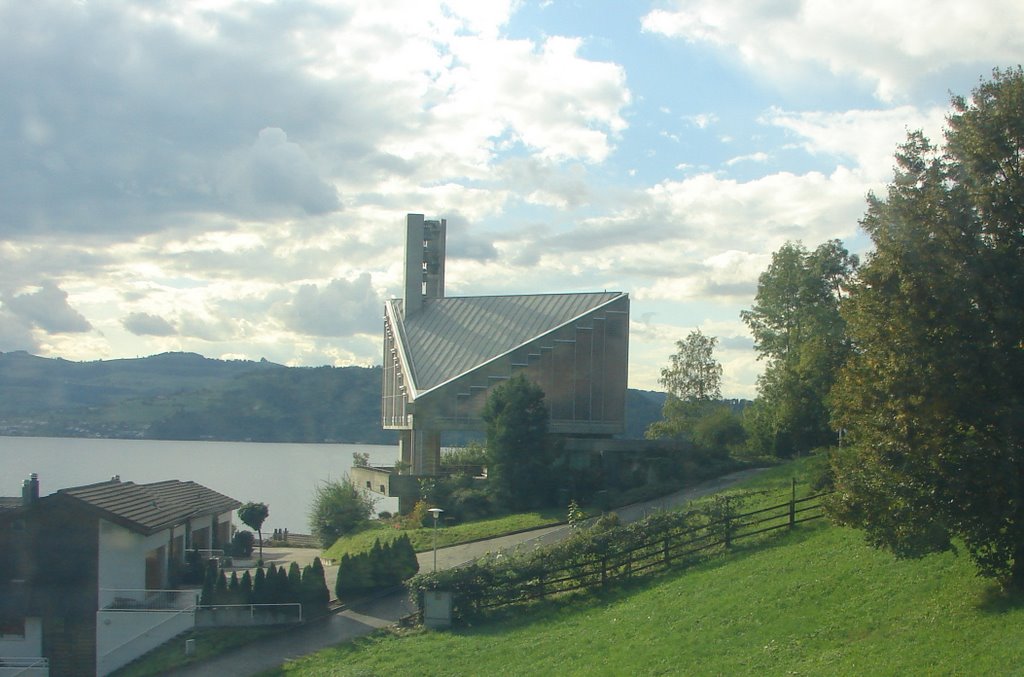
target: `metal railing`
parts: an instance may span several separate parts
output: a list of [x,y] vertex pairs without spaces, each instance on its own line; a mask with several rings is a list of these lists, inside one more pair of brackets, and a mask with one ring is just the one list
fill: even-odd
[[185,610],[196,606],[199,601],[200,591],[191,589],[187,590],[143,589],[122,589],[100,588],[99,593],[99,609],[115,611],[149,611],[172,610]]
[[49,662],[47,658],[43,657],[0,657],[0,677],[42,677],[49,675]]
[[[197,612],[207,613],[216,618],[219,611],[225,612],[220,614],[223,624],[242,625],[255,625],[264,620],[261,616],[276,616],[278,612],[289,610],[294,611],[294,620],[282,621],[287,622],[301,623],[303,619],[301,603],[295,602],[291,603],[243,604],[226,604],[204,605],[197,607]],[[248,609],[248,615],[244,611]],[[261,614],[257,612],[265,612]]]

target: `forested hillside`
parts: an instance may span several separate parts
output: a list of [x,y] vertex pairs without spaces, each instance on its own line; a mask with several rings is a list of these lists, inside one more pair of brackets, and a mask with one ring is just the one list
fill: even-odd
[[[264,361],[217,360],[190,353],[167,353],[144,358],[83,362],[37,357],[24,352],[0,353],[0,435],[14,435],[287,442],[395,443],[396,433],[380,430],[380,367],[288,367]],[[627,399],[627,437],[641,437],[649,424],[660,417],[664,393],[630,390]]]
[[188,353],[168,353],[144,358],[78,363],[17,353],[0,354],[0,434],[296,442],[393,443],[395,435],[379,429],[380,368],[348,367],[290,368],[264,361],[222,361]]

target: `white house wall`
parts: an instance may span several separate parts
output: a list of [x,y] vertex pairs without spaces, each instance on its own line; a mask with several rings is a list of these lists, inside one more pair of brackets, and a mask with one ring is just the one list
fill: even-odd
[[146,588],[146,556],[148,552],[168,544],[171,530],[165,530],[149,536],[143,536],[111,522],[100,519],[98,565],[98,585],[99,589],[141,590]]
[[97,675],[101,677],[132,661],[180,634],[193,628],[195,624],[194,610],[173,611],[101,611],[97,613]]

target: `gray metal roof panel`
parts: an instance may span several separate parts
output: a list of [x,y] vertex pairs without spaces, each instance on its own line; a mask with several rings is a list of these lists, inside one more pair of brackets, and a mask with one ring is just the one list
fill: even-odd
[[[416,389],[421,392],[435,387],[473,369],[530,341],[546,334],[599,307],[625,295],[620,292],[499,296],[457,297],[426,300],[421,310],[401,321]],[[396,301],[396,315],[401,318],[401,301]]]

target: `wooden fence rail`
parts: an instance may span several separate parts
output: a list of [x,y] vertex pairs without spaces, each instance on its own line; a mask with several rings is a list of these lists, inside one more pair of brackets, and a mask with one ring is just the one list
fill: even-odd
[[569,555],[563,562],[547,564],[544,557],[532,557],[517,565],[514,555],[508,567],[471,565],[455,572],[448,584],[455,599],[455,608],[463,614],[477,610],[490,609],[597,586],[606,586],[617,581],[694,563],[717,549],[724,550],[741,541],[824,517],[821,499],[828,491],[796,500],[795,493],[792,499],[780,504],[683,527],[670,527],[648,535],[628,528],[610,531],[600,535],[588,551]]

